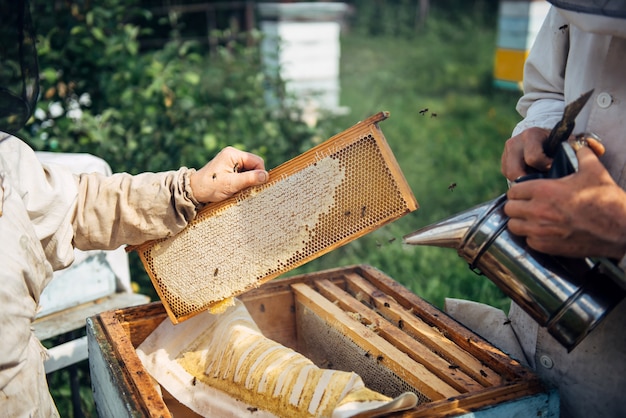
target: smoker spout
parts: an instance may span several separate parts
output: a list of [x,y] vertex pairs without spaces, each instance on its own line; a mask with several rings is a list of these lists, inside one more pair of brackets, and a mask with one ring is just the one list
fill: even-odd
[[445,219],[436,223],[417,230],[403,237],[403,243],[412,245],[433,246],[438,247],[460,249],[469,232],[473,227],[481,222],[493,207],[495,202],[500,199],[495,199]]

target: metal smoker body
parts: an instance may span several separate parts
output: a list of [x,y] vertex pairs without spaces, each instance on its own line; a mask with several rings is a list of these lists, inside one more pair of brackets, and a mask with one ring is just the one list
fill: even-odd
[[604,264],[588,259],[571,259],[549,256],[530,249],[523,238],[510,233],[507,228],[508,217],[502,211],[507,198],[504,194],[497,198],[469,210],[417,231],[404,237],[404,242],[408,244],[455,248],[460,256],[466,260],[473,271],[486,276],[542,326],[546,327],[552,336],[570,351],[621,301],[625,293],[623,288]]

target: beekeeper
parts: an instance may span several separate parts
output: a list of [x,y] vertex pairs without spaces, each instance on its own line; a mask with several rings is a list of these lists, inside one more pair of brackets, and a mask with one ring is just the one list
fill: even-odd
[[220,201],[247,187],[264,183],[269,179],[261,157],[229,147],[224,149],[201,169],[197,170],[183,167],[176,171],[130,175],[122,172],[108,177],[98,174],[74,175],[63,168],[43,166],[29,147],[14,135],[31,116],[38,94],[38,70],[28,0],[1,0],[0,5],[0,170],[0,322],[0,417],[51,417],[59,415],[48,390],[43,363],[46,352],[31,330],[41,292],[52,277],[52,271],[68,267],[73,261],[74,247],[84,250],[97,249],[114,249],[124,244],[135,244],[176,234],[195,216],[202,203]]
[[[552,128],[562,116],[565,106],[593,88],[594,93],[577,118],[575,134],[582,132],[593,132],[603,140],[606,151],[600,159],[588,148],[578,150],[579,172],[563,178],[535,180],[514,184],[507,193],[508,201],[504,209],[509,218],[508,227],[511,232],[524,237],[531,248],[548,254],[575,257],[609,257],[624,270],[626,249],[626,109],[626,2],[592,2],[584,0],[551,1],[552,6],[529,54],[524,71],[524,92],[516,108],[524,118],[517,126],[506,144],[502,158],[502,173],[511,181],[534,170],[546,171],[552,161],[543,154],[542,144]],[[511,321],[499,321],[500,328],[511,326],[517,336],[522,358],[545,380],[557,388],[561,399],[561,417],[623,417],[626,409],[623,393],[626,382],[626,301],[622,301],[572,352],[568,352],[516,304],[512,305],[509,315]],[[451,300],[449,308],[455,317],[486,338],[512,352],[518,351],[509,341],[498,341],[503,329],[485,327],[487,320],[477,321],[485,311],[466,303]]]

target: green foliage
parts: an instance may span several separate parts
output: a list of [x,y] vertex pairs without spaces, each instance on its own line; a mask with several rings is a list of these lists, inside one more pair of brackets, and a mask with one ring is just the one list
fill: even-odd
[[[468,2],[463,0],[441,0],[437,1],[423,0],[347,0],[354,10],[350,15],[350,24],[360,36],[411,38],[418,36],[429,30],[431,24],[444,20],[451,30],[455,29],[457,22],[465,20],[471,20],[475,26],[490,27],[495,27],[499,0],[481,0]],[[431,18],[432,13],[436,15],[436,19]],[[464,34],[463,30],[457,33]]]
[[[221,47],[212,55],[198,45],[190,42],[171,41],[161,49],[140,54],[138,36],[142,29],[125,22],[126,9],[96,7],[66,22],[67,31],[61,35],[56,26],[42,36],[40,57],[45,95],[38,107],[47,113],[41,122],[37,120],[30,126],[29,140],[36,149],[69,152],[88,152],[104,157],[115,171],[139,172],[144,171],[161,171],[186,166],[199,167],[228,144],[265,156],[269,168],[309,147],[313,131],[298,119],[298,112],[285,106],[267,107],[263,95],[272,88],[279,97],[284,95],[280,80],[269,80],[263,72],[256,44],[245,46],[233,42]],[[61,50],[54,47],[60,36],[65,47]],[[84,64],[88,69],[86,74],[75,68]],[[259,33],[248,39],[260,40]],[[73,61],[75,55],[83,57],[77,62]]]

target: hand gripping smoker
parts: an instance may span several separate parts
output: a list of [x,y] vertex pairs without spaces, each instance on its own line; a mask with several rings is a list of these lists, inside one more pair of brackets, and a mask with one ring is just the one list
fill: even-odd
[[[522,308],[569,351],[575,348],[626,295],[626,280],[622,271],[609,259],[577,259],[551,256],[535,251],[527,246],[524,238],[512,234],[507,227],[508,218],[503,211],[507,198],[505,193],[495,199],[404,236],[404,243],[414,245],[426,245],[450,248],[455,248],[460,256],[466,260],[473,271],[486,276]],[[537,173],[522,177],[516,181],[524,181],[536,178],[557,178],[576,172],[579,168],[574,148],[587,145],[588,138],[594,138],[593,134],[579,134],[574,141],[568,140],[574,127],[574,119],[594,91],[590,91],[566,106],[562,120],[555,126],[544,145],[544,152],[554,160],[549,173]]]

